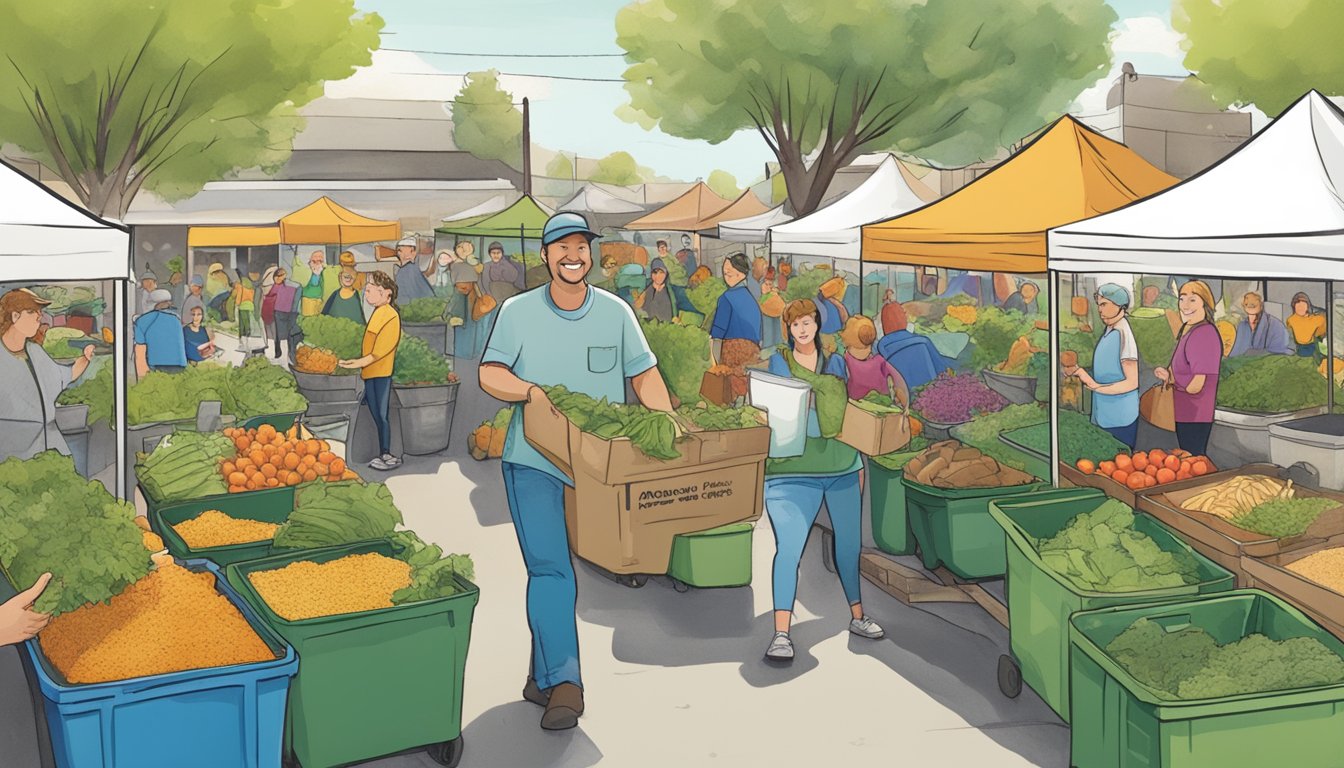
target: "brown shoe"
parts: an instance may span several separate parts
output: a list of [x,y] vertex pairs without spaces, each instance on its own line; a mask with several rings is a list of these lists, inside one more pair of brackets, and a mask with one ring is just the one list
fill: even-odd
[[522,692],[523,698],[527,701],[543,707],[547,705],[549,698],[548,693],[539,688],[534,678],[529,677]]
[[582,688],[575,684],[566,682],[549,689],[549,699],[541,719],[541,728],[548,730],[562,730],[575,728],[578,718],[584,713],[584,702]]

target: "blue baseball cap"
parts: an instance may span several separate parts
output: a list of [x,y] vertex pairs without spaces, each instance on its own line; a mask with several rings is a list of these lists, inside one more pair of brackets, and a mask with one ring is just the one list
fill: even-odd
[[1120,285],[1112,283],[1108,283],[1099,286],[1096,292],[1098,296],[1104,298],[1118,306],[1128,308],[1131,304],[1131,295],[1129,290]]
[[548,219],[543,228],[542,241],[543,247],[571,235],[576,234],[584,234],[590,242],[600,237],[596,232],[592,231],[585,217],[580,214],[572,212],[561,212],[553,215]]

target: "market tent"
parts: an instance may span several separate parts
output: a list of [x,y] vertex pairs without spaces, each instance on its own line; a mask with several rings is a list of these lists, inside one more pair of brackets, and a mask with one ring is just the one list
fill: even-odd
[[605,190],[592,184],[584,184],[569,200],[558,206],[556,210],[576,212],[587,214],[626,214],[643,213],[645,209],[639,205],[620,198]]
[[518,237],[526,239],[539,239],[547,219],[554,213],[529,195],[524,195],[507,208],[494,214],[448,222],[436,229],[436,233],[469,237],[493,238]]
[[188,247],[194,248],[201,247],[227,248],[277,245],[281,243],[280,226],[191,226],[188,231]]
[[772,254],[812,256],[858,260],[860,256],[860,228],[865,224],[885,219],[915,209],[924,203],[907,182],[899,163],[893,156],[887,156],[870,176],[851,192],[833,203],[806,216],[769,228]]
[[1160,194],[1108,214],[1052,230],[1049,235],[1049,268],[1062,271],[1178,274],[1344,280],[1344,112],[1315,90],[1308,92],[1267,127],[1218,164]]
[[729,206],[733,202],[716,195],[704,182],[699,182],[685,193],[658,209],[625,225],[624,229],[633,230],[676,232],[693,232],[697,225]]
[[0,163],[0,197],[5,203],[0,218],[0,271],[6,281],[44,280],[125,280],[130,278],[129,229],[84,211],[6,163]]
[[1041,273],[1046,271],[1046,233],[1049,229],[1112,210],[1165,189],[1177,182],[1128,148],[1097,133],[1065,115],[1015,155],[970,184],[943,199],[898,217],[863,227],[862,249],[864,262],[894,263],[1008,273]]
[[[101,218],[67,201],[7,163],[0,161],[0,199],[5,203],[0,218],[0,272],[8,282],[115,280],[113,310],[114,353],[113,360],[113,403],[125,403],[127,391],[127,323],[130,313],[128,284],[131,277],[130,231],[127,227]],[[117,439],[115,495],[127,499],[126,475],[127,447],[124,439]],[[126,434],[126,408],[118,406],[114,410],[114,430],[119,437]]]
[[378,220],[363,216],[347,209],[324,195],[309,205],[281,218],[279,222],[280,242],[291,245],[312,244],[329,244],[348,245],[382,241],[395,240],[401,237],[401,227],[399,222]]
[[440,220],[446,222],[455,222],[460,223],[467,220],[474,220],[478,221],[505,209],[511,204],[510,200],[511,196],[497,195],[482,203],[457,212]]
[[786,213],[784,205],[780,205],[765,212],[754,216],[732,220],[719,221],[717,228],[717,238],[723,240],[744,243],[766,243],[770,228],[791,221],[793,217]]
[[716,235],[718,224],[723,221],[735,220],[768,213],[770,209],[748,188],[735,200],[725,207],[697,223],[693,228],[697,232],[710,236]]

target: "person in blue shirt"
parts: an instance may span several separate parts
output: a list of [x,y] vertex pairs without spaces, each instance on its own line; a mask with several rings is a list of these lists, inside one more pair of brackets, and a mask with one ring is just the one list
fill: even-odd
[[1236,327],[1235,340],[1230,352],[1230,356],[1238,356],[1261,353],[1287,355],[1294,354],[1295,350],[1289,339],[1288,331],[1284,322],[1278,318],[1265,312],[1262,296],[1255,292],[1249,292],[1243,297],[1242,306],[1246,313],[1246,318],[1240,321]]
[[1129,289],[1113,283],[1100,285],[1094,296],[1098,314],[1105,327],[1094,349],[1092,372],[1077,366],[1064,366],[1063,373],[1067,376],[1077,376],[1083,385],[1092,391],[1092,421],[1133,450],[1137,441],[1140,396],[1139,391],[1139,355],[1137,343],[1127,318],[1132,298]]
[[901,375],[911,391],[934,379],[942,372],[952,367],[953,363],[942,355],[930,339],[909,331],[906,313],[900,303],[893,301],[883,306],[880,314],[883,333],[875,348]]
[[179,316],[173,311],[170,291],[158,289],[148,295],[153,309],[139,316],[134,322],[133,329],[135,364],[137,376],[143,378],[150,370],[177,372],[184,370],[188,362],[185,351],[185,340]]
[[184,344],[186,357],[189,363],[193,364],[201,362],[213,356],[214,348],[214,341],[211,331],[203,325],[204,317],[204,310],[200,305],[192,308],[188,324],[183,327]]
[[553,279],[547,284],[505,300],[480,360],[479,381],[484,392],[514,406],[501,460],[508,504],[528,574],[527,613],[532,635],[532,673],[523,690],[524,699],[545,707],[540,726],[548,731],[573,728],[584,709],[575,610],[577,592],[564,510],[565,489],[574,482],[533,448],[524,437],[524,413],[552,407],[542,386],[562,385],[571,391],[614,402],[625,402],[627,378],[640,402],[649,409],[671,413],[670,395],[632,308],[614,294],[588,286],[586,278],[593,265],[590,242],[598,237],[581,214],[565,212],[552,215],[543,228],[541,255]]
[[723,264],[723,279],[729,287],[719,298],[715,308],[710,334],[713,344],[714,360],[737,371],[760,360],[762,317],[759,303],[745,284],[751,268],[745,254],[738,252],[727,257]]
[[[865,615],[861,601],[859,564],[862,520],[861,458],[857,450],[835,439],[841,426],[832,416],[822,419],[815,400],[823,398],[838,398],[841,414],[847,397],[844,363],[839,356],[826,354],[817,342],[823,315],[814,301],[806,299],[790,302],[783,315],[790,341],[770,358],[769,372],[777,376],[801,379],[813,386],[813,403],[809,406],[806,442],[801,456],[769,459],[766,463],[765,506],[777,542],[773,568],[774,633],[765,655],[769,662],[789,664],[795,655],[790,633],[800,563],[809,535],[824,500],[834,529],[836,570],[851,611],[850,632],[865,639],[883,638],[884,629]],[[841,380],[838,387],[818,388],[828,376]]]

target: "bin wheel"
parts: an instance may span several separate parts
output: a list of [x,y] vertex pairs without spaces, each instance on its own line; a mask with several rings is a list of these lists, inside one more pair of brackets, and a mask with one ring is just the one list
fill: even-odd
[[828,572],[833,573],[837,572],[834,553],[834,534],[830,531],[823,529],[822,533],[823,559],[824,566]]
[[459,763],[462,757],[464,749],[464,743],[461,735],[454,740],[431,745],[427,749],[430,758],[439,764],[451,768],[455,768]]
[[642,587],[646,584],[648,576],[641,574],[629,574],[621,577],[619,582],[630,588],[637,589]]
[[690,586],[678,579],[672,577],[671,582],[674,590],[679,593],[685,593],[690,590]]
[[1007,698],[1015,698],[1021,693],[1022,685],[1021,671],[1017,662],[1009,655],[1004,654],[999,657],[997,675],[999,689]]

